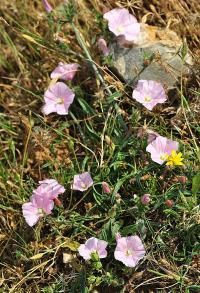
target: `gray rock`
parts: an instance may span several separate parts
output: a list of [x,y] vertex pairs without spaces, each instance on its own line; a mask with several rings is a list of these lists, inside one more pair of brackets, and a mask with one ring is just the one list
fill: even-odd
[[[118,43],[113,43],[110,48],[110,51],[113,57],[114,64],[114,68],[125,81],[131,85],[139,79],[153,80],[161,82],[167,89],[173,88],[183,72],[184,75],[190,73],[189,65],[192,65],[192,57],[187,53],[185,60],[185,64],[183,64],[181,53],[182,42],[174,32],[168,29],[164,30],[154,27],[146,25],[143,25],[142,32],[137,44],[126,43],[122,45],[121,39]],[[128,45],[128,48],[124,47]]]

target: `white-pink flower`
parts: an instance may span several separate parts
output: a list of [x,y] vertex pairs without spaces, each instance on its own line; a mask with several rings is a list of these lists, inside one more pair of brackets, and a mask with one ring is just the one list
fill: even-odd
[[108,56],[110,51],[104,38],[102,37],[100,37],[97,42],[99,50],[103,53],[104,56]]
[[51,214],[51,212],[54,206],[54,202],[47,196],[41,196],[38,192],[38,194],[33,195],[30,200],[30,202],[24,203],[22,206],[23,215],[28,225],[32,227],[33,226],[37,223],[39,219],[45,215],[47,215]]
[[68,80],[72,80],[74,77],[78,69],[79,65],[80,64],[74,63],[68,64],[61,62],[59,62],[58,66],[54,69],[50,76],[51,76],[52,79],[57,78],[57,79]]
[[98,238],[92,237],[87,240],[85,244],[81,244],[78,249],[79,254],[86,260],[90,260],[91,258],[91,254],[93,253],[97,253],[99,257],[100,258],[104,258],[108,255],[107,254],[106,248],[108,244],[106,241],[97,239]]
[[84,172],[84,173],[76,175],[74,177],[72,188],[74,190],[84,191],[86,190],[93,185],[93,181],[89,172]]
[[147,146],[146,151],[151,153],[151,159],[159,164],[163,164],[166,160],[169,155],[171,155],[173,150],[176,151],[178,150],[178,142],[170,140],[165,137],[161,136],[158,136]]
[[45,215],[51,214],[51,212],[54,206],[54,200],[57,199],[58,195],[63,193],[65,190],[63,186],[58,183],[55,179],[46,179],[42,181],[39,181],[40,185],[34,190],[29,202],[25,203],[22,205],[23,215],[25,219],[29,226],[33,226],[37,223],[39,219]]
[[65,192],[65,188],[54,179],[44,179],[46,180],[39,181],[39,187],[33,191],[33,195],[38,194],[40,194],[42,196],[47,196],[52,200],[53,200],[59,196],[57,195],[59,195]]
[[62,82],[58,82],[48,88],[44,95],[45,104],[42,109],[42,112],[46,115],[55,112],[60,115],[64,115],[68,114],[68,110],[74,99],[75,94],[71,91],[67,85]]
[[151,80],[139,80],[137,86],[133,91],[132,97],[148,109],[148,110],[152,110],[158,103],[164,103],[167,99],[163,86],[158,82]]
[[109,30],[113,32],[116,36],[124,36],[127,41],[136,41],[138,38],[140,31],[140,25],[137,21],[137,20],[134,16],[130,14],[128,10],[124,8],[116,8],[104,14],[104,19],[108,20],[108,24]]
[[135,267],[139,261],[140,260],[144,257],[145,253],[145,249],[140,238],[137,236],[131,236],[127,237],[121,237],[117,238],[117,245],[114,254],[115,259],[119,260],[120,261],[125,265],[128,267]]

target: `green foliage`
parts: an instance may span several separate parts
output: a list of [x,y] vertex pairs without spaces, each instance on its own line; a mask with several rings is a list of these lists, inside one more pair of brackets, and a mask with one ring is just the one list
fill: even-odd
[[200,172],[199,172],[193,177],[192,182],[192,191],[193,195],[197,196],[196,195],[200,192]]

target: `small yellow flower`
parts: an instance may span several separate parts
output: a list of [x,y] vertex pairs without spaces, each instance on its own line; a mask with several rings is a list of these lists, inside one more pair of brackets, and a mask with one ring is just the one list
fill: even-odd
[[166,165],[171,166],[180,166],[185,164],[182,161],[185,159],[182,157],[182,153],[180,152],[178,153],[174,150],[173,149],[171,155],[170,155],[166,158],[167,162]]

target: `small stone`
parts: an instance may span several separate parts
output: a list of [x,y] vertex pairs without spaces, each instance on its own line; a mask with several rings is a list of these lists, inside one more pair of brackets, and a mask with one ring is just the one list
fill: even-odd
[[181,55],[181,49],[183,45],[182,41],[177,35],[177,34],[169,29],[163,29],[145,24],[141,24],[141,33],[136,45],[135,43],[125,42],[120,38],[117,43],[113,43],[110,48],[114,63],[114,68],[125,81],[131,85],[139,79],[152,80],[158,81],[167,89],[174,88],[181,75],[181,71],[184,75],[190,73],[190,65],[192,65],[192,59],[188,52],[185,57],[185,65],[183,62]]

